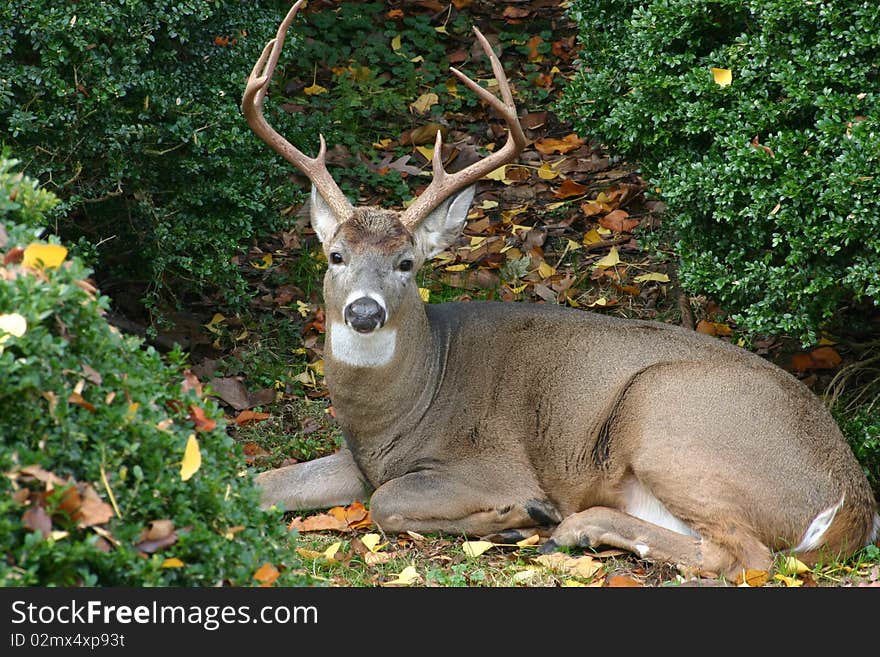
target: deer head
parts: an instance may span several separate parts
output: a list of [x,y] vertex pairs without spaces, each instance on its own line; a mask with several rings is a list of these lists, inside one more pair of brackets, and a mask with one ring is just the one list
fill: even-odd
[[441,133],[437,132],[432,161],[433,179],[429,186],[403,212],[371,206],[353,207],[328,172],[325,161],[326,145],[322,135],[318,156],[309,158],[275,131],[263,117],[263,103],[290,24],[303,2],[298,0],[280,25],[275,38],[267,44],[248,79],[242,103],[243,112],[254,133],[312,180],[311,223],[323,247],[328,263],[324,292],[328,318],[363,336],[370,335],[393,323],[398,310],[407,303],[420,303],[414,278],[420,266],[452,243],[462,230],[474,193],[474,184],[488,173],[517,158],[526,143],[508,82],[501,65],[488,42],[476,27],[473,32],[490,61],[502,95],[499,99],[454,67],[451,72],[504,118],[509,130],[509,137],[501,149],[458,172],[448,174],[443,168]]

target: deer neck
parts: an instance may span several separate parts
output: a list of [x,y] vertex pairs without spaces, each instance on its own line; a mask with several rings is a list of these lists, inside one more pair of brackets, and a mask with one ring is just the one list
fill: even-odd
[[393,320],[374,333],[363,335],[346,326],[342,318],[330,314],[325,359],[325,373],[337,419],[350,442],[358,442],[387,439],[388,434],[403,431],[412,421],[407,418],[420,416],[420,408],[428,405],[436,376],[435,342],[423,302],[416,296],[405,301]]

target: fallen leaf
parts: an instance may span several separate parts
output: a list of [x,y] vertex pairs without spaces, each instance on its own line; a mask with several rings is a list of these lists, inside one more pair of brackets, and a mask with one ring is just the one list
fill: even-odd
[[614,575],[608,578],[607,585],[609,587],[643,587],[642,583],[630,577],[622,575]]
[[216,427],[216,421],[206,417],[204,409],[195,405],[190,405],[190,417],[194,423],[196,431],[213,431]]
[[786,587],[799,587],[803,585],[803,581],[794,577],[784,575],[780,573],[776,573],[773,578],[774,580],[781,581],[785,583]]
[[221,378],[213,378],[207,382],[215,397],[216,396],[233,408],[238,411],[247,409],[250,405],[247,389],[240,379],[233,377],[225,377]]
[[42,534],[43,538],[50,536],[52,529],[52,523],[51,519],[43,506],[39,505],[34,505],[25,510],[22,516],[22,524],[32,531],[38,531]]
[[799,575],[810,571],[811,569],[805,564],[793,556],[786,556],[781,561],[780,568],[786,572]]
[[516,547],[527,547],[536,545],[540,540],[540,535],[536,533],[526,538],[516,542]]
[[201,455],[198,441],[195,434],[191,434],[188,438],[185,448],[185,452],[181,463],[180,476],[183,481],[189,480],[199,469],[201,465]]
[[713,67],[711,70],[714,82],[721,87],[729,86],[732,82],[732,73],[730,69],[718,68]]
[[20,473],[32,477],[45,484],[47,484],[47,488],[51,490],[55,486],[67,483],[63,479],[51,472],[46,470],[40,466],[34,464],[32,465],[24,466],[17,471]]
[[92,413],[96,412],[96,407],[85,399],[79,392],[72,392],[68,398],[68,402],[74,404],[83,408]]
[[555,552],[547,555],[542,555],[534,559],[534,561],[545,567],[563,574],[571,575],[587,579],[593,576],[602,569],[602,563],[589,556],[574,557],[560,552]]
[[429,92],[424,94],[423,94],[415,101],[409,105],[410,109],[419,114],[425,114],[431,107],[439,102],[439,96],[435,93]]
[[254,573],[253,578],[259,582],[261,586],[266,587],[270,586],[277,580],[281,573],[270,563],[266,562]]
[[166,569],[169,568],[180,568],[185,566],[184,562],[179,559],[180,558],[172,557],[164,560],[160,566],[160,568]]
[[613,267],[621,262],[619,256],[618,249],[614,246],[612,246],[608,254],[594,264],[594,268],[608,268]]
[[430,299],[430,289],[426,288],[419,287],[418,289],[419,295],[423,303],[428,303]]
[[361,538],[361,542],[367,547],[370,552],[377,552],[383,548],[385,544],[381,544],[381,537],[377,534],[373,533],[369,533]]
[[91,484],[80,484],[80,505],[72,515],[72,519],[76,520],[78,527],[83,528],[106,523],[115,515],[112,506],[102,500]]
[[731,335],[732,331],[731,327],[723,323],[711,322],[704,320],[700,320],[696,327],[696,332],[714,336],[722,335],[723,336]]
[[638,220],[628,218],[628,212],[618,209],[610,212],[598,220],[600,225],[614,232],[620,233],[625,232],[629,232],[639,224]]
[[668,283],[670,280],[668,275],[666,274],[654,272],[649,273],[640,275],[633,278],[633,281],[638,283],[653,282],[659,282]]
[[60,245],[34,243],[27,246],[24,251],[22,265],[26,267],[37,268],[58,268],[64,261],[68,253],[68,249]]
[[17,313],[10,314],[0,314],[0,332],[6,333],[15,337],[22,337],[27,330],[27,321],[23,316]]
[[540,139],[534,143],[534,147],[541,153],[545,155],[556,153],[564,154],[576,149],[583,145],[584,140],[578,137],[574,132],[560,139],[550,138]]
[[338,551],[341,546],[341,541],[337,541],[326,548],[322,553],[323,558],[329,561],[335,561],[335,557]]
[[395,579],[384,582],[381,586],[409,586],[419,581],[420,577],[414,566],[407,566],[402,572],[396,575]]
[[312,85],[303,89],[304,94],[311,96],[314,95],[319,95],[328,92],[328,89],[316,83]]
[[150,522],[148,527],[142,531],[135,546],[136,549],[147,554],[151,554],[159,550],[170,546],[176,543],[178,539],[178,535],[175,530],[173,521],[166,519],[161,519]]
[[471,558],[475,558],[492,548],[494,544],[487,541],[466,541],[462,544],[462,548],[465,555]]
[[234,418],[233,422],[238,426],[243,426],[257,422],[264,421],[272,416],[268,413],[259,412],[248,410],[243,410]]
[[748,587],[761,587],[769,580],[769,573],[763,570],[743,569],[737,576],[735,581],[739,586]]
[[588,187],[582,185],[571,179],[566,179],[561,184],[553,193],[554,196],[558,198],[568,198],[582,195],[587,191]]
[[813,362],[813,368],[818,369],[832,369],[840,365],[842,361],[841,357],[831,346],[823,346],[812,350],[809,354]]
[[369,552],[364,555],[364,563],[369,566],[378,565],[386,563],[392,559],[393,555],[387,552],[381,552],[377,553]]

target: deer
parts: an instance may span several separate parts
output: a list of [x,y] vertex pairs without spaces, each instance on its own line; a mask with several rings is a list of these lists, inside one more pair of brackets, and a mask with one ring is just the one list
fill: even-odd
[[294,4],[252,68],[242,100],[242,112],[253,133],[311,180],[310,221],[328,262],[322,285],[325,308],[325,379],[345,444],[331,455],[257,474],[261,508],[295,512],[368,501],[372,519],[386,535],[409,531],[514,541],[539,535],[540,551],[607,546],[694,572],[735,579],[745,569],[770,570],[777,554],[792,554],[809,564],[825,558],[846,558],[878,538],[880,518],[868,480],[824,402],[795,377],[762,357],[725,341],[663,322],[622,318],[554,304],[480,301],[425,304],[414,277],[422,265],[459,239],[480,178],[516,158],[528,144],[504,69],[484,35],[474,26],[475,37],[490,62],[500,98],[457,69],[449,70],[505,120],[508,136],[502,147],[457,172],[444,171],[439,130],[433,150],[431,183],[404,211],[351,204],[326,168],[323,135],[317,156],[311,159],[275,131],[264,118],[263,105],[289,27],[303,1]]

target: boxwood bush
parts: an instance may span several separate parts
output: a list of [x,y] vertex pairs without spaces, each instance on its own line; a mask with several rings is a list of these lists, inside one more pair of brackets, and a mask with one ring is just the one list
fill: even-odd
[[[668,209],[663,221],[681,258],[681,280],[689,290],[713,295],[747,331],[792,334],[806,343],[815,341],[822,327],[832,327],[852,303],[877,305],[880,294],[880,6],[872,0],[574,0],[570,10],[578,25],[582,49],[580,67],[560,106],[584,134],[592,134],[613,149],[639,161]],[[730,70],[732,81],[727,86],[716,83],[712,68]]]
[[[295,188],[285,182],[289,172],[248,128],[239,109],[244,82],[265,42],[272,36],[289,3],[218,2],[211,0],[156,0],[149,2],[109,2],[90,0],[68,3],[33,0],[0,4],[0,141],[12,147],[26,171],[62,199],[54,226],[94,263],[111,296],[117,287],[138,285],[141,294],[152,300],[212,286],[223,291],[230,302],[243,299],[244,284],[231,259],[237,247],[256,234],[268,230]],[[297,116],[275,111],[271,121],[290,138],[298,141]],[[293,35],[287,53],[296,48]]]
[[[57,201],[50,193],[36,189],[33,181],[12,171],[10,160],[0,159],[0,473],[0,585],[255,585],[254,575],[266,561],[283,571],[281,582],[303,583],[305,577],[295,574],[284,528],[278,516],[257,510],[257,495],[238,445],[225,433],[219,408],[185,383],[181,354],[172,354],[168,364],[137,339],[123,337],[101,318],[108,301],[88,283],[88,271],[77,258],[65,257],[60,266],[45,262],[51,253],[34,262],[32,249],[47,242],[38,239],[43,213]],[[182,478],[181,465],[191,435],[198,441],[201,467],[187,481]]]

